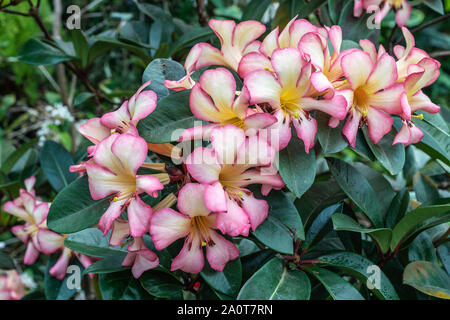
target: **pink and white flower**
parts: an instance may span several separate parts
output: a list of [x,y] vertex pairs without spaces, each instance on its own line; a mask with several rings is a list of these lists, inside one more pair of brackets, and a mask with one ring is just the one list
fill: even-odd
[[186,89],[190,89],[196,84],[191,78],[192,72],[204,67],[212,65],[218,65],[227,67],[235,71],[237,71],[240,60],[246,53],[258,50],[260,44],[256,39],[265,32],[265,26],[259,22],[255,21],[248,21],[242,22],[237,25],[233,20],[220,20],[210,19],[209,25],[221,42],[221,49],[219,50],[206,43],[200,43],[195,45],[191,50],[185,62],[186,76],[177,81],[165,81],[165,87],[178,91]]
[[404,87],[402,83],[396,84],[398,78],[395,60],[386,53],[384,53],[374,62],[370,54],[364,51],[358,50],[353,50],[342,57],[341,66],[351,89],[353,90],[354,96],[353,102],[349,111],[349,115],[343,129],[343,133],[353,148],[355,145],[357,132],[361,122],[368,125],[369,136],[375,144],[379,142],[382,137],[392,129],[393,118],[387,114],[402,114],[400,99],[404,91]]
[[412,65],[408,68],[408,75],[405,81],[405,91],[402,95],[401,100],[401,104],[403,112],[402,117],[403,126],[396,136],[394,140],[393,144],[402,143],[406,145],[417,143],[422,139],[425,134],[411,122],[411,117],[422,118],[424,115],[413,115],[416,111],[421,110],[431,113],[437,113],[440,111],[440,107],[431,102],[428,96],[423,93],[421,89],[432,84],[436,80],[439,75],[440,62],[431,58],[423,58],[418,64]]
[[49,209],[49,204],[45,202],[36,201],[35,193],[32,189],[35,179],[33,176],[32,178],[26,181],[26,185],[30,192],[23,189],[20,190],[20,197],[14,200],[5,203],[3,209],[8,213],[17,217],[21,220],[25,221],[25,224],[12,227],[11,232],[24,243],[27,244],[27,247],[24,259],[24,263],[28,265],[32,264],[37,260],[40,251],[46,254],[51,254],[59,249],[63,246],[64,236],[47,229],[46,220]]
[[23,283],[19,275],[16,270],[10,270],[6,271],[6,275],[0,276],[0,300],[19,300],[25,295],[25,291]]
[[262,195],[267,195],[272,188],[281,189],[284,185],[282,179],[274,170],[270,170],[275,156],[275,149],[268,144],[262,137],[254,136],[246,138],[244,132],[236,126],[228,125],[214,128],[211,133],[212,148],[197,148],[186,158],[186,164],[189,174],[197,181],[206,185],[204,197],[206,206],[211,212],[217,212],[217,229],[232,236],[242,235],[247,236],[250,228],[254,231],[264,220],[268,213],[268,203],[264,200],[256,199],[250,190],[244,187],[253,184],[262,184]]
[[227,70],[223,68],[218,69],[205,71],[200,78],[200,81],[192,89],[190,95],[190,107],[192,112],[197,118],[214,123],[201,127],[195,127],[185,130],[181,136],[180,140],[187,140],[203,138],[208,139],[213,128],[219,126],[223,126],[227,124],[233,124],[248,132],[255,132],[261,129],[269,126],[276,122],[276,118],[264,112],[258,112],[250,108],[245,88],[236,99],[236,84],[233,75]]
[[[270,67],[264,70],[259,69],[248,73],[244,79],[244,86],[248,91],[251,104],[262,104],[266,103],[270,105],[278,122],[266,130],[280,131],[278,138],[281,140],[277,142],[280,149],[286,147],[291,137],[289,126],[292,122],[297,130],[298,137],[304,141],[305,151],[309,152],[310,148],[314,146],[317,129],[317,121],[309,115],[309,111],[316,110],[326,113],[340,120],[345,118],[347,107],[347,100],[341,95],[335,95],[328,99],[319,100],[313,97],[314,89],[311,84],[310,79],[313,67],[310,61],[306,60],[302,52],[294,48],[274,49],[270,62]],[[270,139],[272,144],[272,136]]]
[[212,213],[205,203],[205,194],[207,187],[203,185],[194,183],[188,183],[179,191],[178,200],[178,206],[179,212],[169,208],[162,209],[154,213],[151,220],[150,232],[155,246],[157,250],[162,250],[178,239],[185,238],[184,246],[178,255],[173,259],[171,267],[172,271],[180,269],[186,272],[195,274],[200,272],[204,266],[204,258],[202,246],[206,246],[206,257],[211,267],[215,270],[222,271],[228,262],[239,257],[239,252],[236,246],[214,230],[218,229],[216,223],[217,213]]
[[158,191],[163,189],[163,184],[169,183],[169,176],[165,173],[150,175],[138,175],[137,170],[143,165],[147,155],[147,144],[143,138],[130,134],[122,134],[114,133],[109,137],[101,141],[98,145],[91,161],[86,164],[87,173],[89,180],[89,186],[92,198],[98,200],[110,195],[114,195],[109,207],[100,220],[98,226],[106,235],[114,220],[119,217],[122,211],[127,210],[130,227],[130,234],[134,237],[141,237],[148,229],[150,216],[152,212],[152,208],[141,200],[139,196],[143,192],[155,197],[158,195]]

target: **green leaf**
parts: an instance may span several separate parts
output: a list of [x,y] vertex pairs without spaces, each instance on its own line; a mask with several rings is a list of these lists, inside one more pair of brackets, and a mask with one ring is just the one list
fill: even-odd
[[238,300],[309,300],[311,292],[311,285],[309,279],[303,271],[297,270],[291,270],[287,269],[283,260],[279,258],[273,258],[252,276],[244,285],[238,295]]
[[413,119],[414,124],[421,129],[424,134],[423,139],[418,143],[414,145],[423,151],[427,154],[434,159],[439,159],[445,163],[445,164],[450,165],[450,134],[445,129],[437,126],[428,120]]
[[430,8],[436,12],[442,15],[444,14],[444,9],[443,5],[442,0],[423,0],[423,3]]
[[293,204],[282,191],[272,190],[267,197],[263,198],[269,203],[269,211],[267,219],[253,232],[253,235],[266,246],[278,252],[289,254],[293,254],[293,244],[296,237],[303,239],[305,238],[303,226],[301,219],[294,205]]
[[0,269],[5,269],[3,270],[11,269],[15,269],[14,263],[12,259],[6,254],[0,251]]
[[73,104],[75,106],[77,106],[83,103],[89,99],[94,96],[94,94],[90,92],[82,92],[75,96]]
[[392,145],[396,134],[396,133],[393,129],[387,134],[376,144],[373,143],[369,136],[367,128],[364,128],[363,131],[367,143],[369,147],[379,162],[389,171],[391,175],[396,175],[401,172],[402,169],[405,162],[405,150],[403,144]]
[[[58,252],[51,255],[47,263],[46,270],[44,276],[44,287],[45,295],[47,300],[68,300],[78,292],[75,288],[69,290],[69,284],[75,284],[72,282],[76,281],[76,275],[67,274],[63,280],[59,280],[54,277],[50,275],[49,271],[55,264],[62,253]],[[79,276],[81,281],[81,272],[83,271],[83,267],[77,260],[76,265],[80,268],[80,272]]]
[[335,204],[323,210],[312,223],[308,229],[306,234],[306,238],[302,245],[305,251],[308,251],[327,234],[332,230],[331,216],[337,212],[342,212],[342,204]]
[[444,268],[447,272],[449,275],[450,273],[450,243],[448,242],[444,242],[446,243],[443,243],[437,247],[437,252]]
[[183,296],[183,284],[173,276],[167,273],[159,271],[149,270],[151,271],[144,272],[142,276],[139,279],[142,286],[150,295],[160,298],[166,298],[173,299],[182,300]]
[[129,270],[125,271],[105,274],[99,274],[99,285],[100,291],[104,300],[138,300],[147,299],[151,298],[147,293],[142,287],[138,280],[134,278]]
[[446,204],[442,205],[438,205],[425,207],[420,207],[410,212],[403,217],[396,225],[393,230],[393,234],[390,247],[393,252],[396,247],[406,240],[409,232],[426,220],[433,217],[438,217],[442,216],[446,214],[450,211],[450,204]]
[[18,54],[18,60],[23,63],[31,65],[52,65],[67,61],[74,60],[75,57],[67,55],[63,51],[56,48],[44,42],[34,39],[30,39],[19,49]]
[[332,218],[334,229],[338,231],[349,231],[367,234],[373,238],[381,249],[383,253],[387,253],[390,247],[389,247],[392,236],[392,231],[386,228],[368,229],[361,226],[354,220],[350,217],[344,214],[334,214]]
[[300,214],[305,226],[309,226],[316,217],[321,211],[327,207],[340,201],[346,198],[346,196],[337,183],[333,181],[324,181],[322,182],[318,182],[313,184],[311,188],[300,198],[295,200],[295,205],[297,209]]
[[448,274],[440,268],[432,263],[425,261],[416,261],[407,265],[403,274],[403,283],[409,285],[426,294],[439,298],[450,299],[450,278]]
[[206,41],[214,35],[213,31],[208,27],[201,28],[195,28],[186,32],[171,45],[168,56],[172,56],[182,49],[193,46],[195,44],[202,41]]
[[248,4],[243,10],[242,18],[241,19],[242,21],[251,20],[261,20],[265,12],[269,6],[272,2],[271,0],[251,0]]
[[201,122],[191,113],[189,106],[189,98],[190,90],[185,90],[187,91],[178,92],[163,98],[158,102],[157,107],[154,112],[144,119],[138,122],[138,130],[142,138],[151,143],[166,143],[178,140],[184,130],[182,130],[193,127],[196,122]]
[[88,182],[88,177],[84,176],[76,180],[57,194],[50,207],[47,221],[49,228],[58,233],[73,233],[85,229],[94,225],[98,222],[100,218],[110,205],[110,199],[106,198],[96,201],[91,198]]
[[93,37],[93,39],[89,50],[88,57],[88,64],[91,65],[98,57],[110,52],[113,49],[117,48],[121,48],[129,51],[134,53],[138,57],[144,61],[144,63],[148,63],[150,58],[146,51],[143,48],[120,41],[114,38],[106,37]]
[[396,194],[389,207],[385,219],[385,226],[390,229],[394,228],[395,224],[404,216],[409,206],[410,197],[409,196],[409,192],[407,189],[403,189]]
[[302,18],[307,19],[309,15],[318,9],[327,2],[325,1],[327,0],[316,0],[306,1],[304,0],[300,1],[297,0],[293,1],[295,8],[292,15],[293,16],[298,13],[298,19]]
[[[346,273],[354,277],[363,282],[363,286],[367,284],[367,280],[371,280],[370,278],[373,274],[373,268],[375,264],[371,261],[364,257],[352,252],[340,252],[336,253],[333,253],[321,256],[316,259],[327,262],[330,266],[336,267],[342,270]],[[393,300],[400,300],[392,284],[387,276],[379,269],[380,274],[379,283],[380,287],[373,286],[372,292],[380,299]]]
[[228,263],[223,271],[216,271],[205,265],[205,266],[201,272],[201,275],[207,284],[215,290],[220,292],[231,297],[236,297],[239,291],[241,285],[242,277],[242,268],[241,263],[239,258]]
[[46,141],[40,153],[40,161],[41,167],[50,183],[57,192],[68,186],[72,182],[77,178],[77,174],[69,171],[69,167],[74,164],[72,157],[68,151],[64,147],[53,141],[48,140],[50,141]]
[[304,269],[319,280],[334,300],[365,300],[363,296],[359,293],[357,289],[348,282],[338,275],[326,269],[322,268],[315,267]]
[[144,83],[150,80],[153,82],[147,88],[154,91],[157,94],[158,100],[170,94],[170,90],[165,87],[164,82],[166,80],[179,80],[186,75],[184,68],[177,62],[167,59],[156,59],[151,62],[146,68],[143,74],[142,78],[142,82]]
[[96,257],[108,257],[126,254],[128,253],[126,247],[119,246],[115,247],[109,245],[109,237],[103,235],[102,231],[97,228],[89,228],[84,230],[74,233],[68,235],[64,242],[65,246],[80,253],[91,256]]
[[314,181],[316,170],[316,162],[314,149],[310,149],[308,154],[306,153],[303,141],[294,136],[294,131],[293,133],[293,137],[290,141],[287,147],[280,151],[279,156],[279,172],[288,189],[293,192],[296,197],[299,197],[307,191]]
[[130,268],[128,267],[122,267],[122,263],[125,258],[127,253],[123,252],[124,253],[118,253],[114,255],[107,257],[95,262],[88,267],[84,270],[84,274],[95,273],[101,274],[102,273],[111,273],[121,271]]
[[420,172],[417,172],[413,177],[414,190],[416,195],[417,200],[424,204],[430,205],[435,203],[440,197],[439,192],[435,184],[431,178],[427,176]]
[[324,154],[330,154],[339,152],[346,148],[348,144],[347,141],[342,134],[342,129],[345,123],[342,120],[336,128],[331,128],[328,124],[330,118],[323,113],[316,114],[316,118],[318,125],[318,131],[317,135]]
[[421,260],[430,262],[438,264],[438,260],[437,255],[436,248],[435,248],[431,237],[427,231],[424,231],[419,234],[412,242],[408,249],[408,258],[410,262],[415,261],[421,261]]
[[364,212],[371,221],[375,227],[382,227],[383,222],[381,209],[376,195],[373,189],[365,177],[354,168],[345,162],[341,160],[333,158],[326,158],[329,168],[337,182],[350,199]]
[[36,144],[37,140],[33,138],[33,140],[23,144],[16,150],[9,155],[3,163],[1,169],[1,170],[5,175],[9,174],[18,161],[19,161],[26,152]]
[[88,59],[89,47],[87,39],[81,30],[77,29],[74,29],[70,31],[70,32],[72,39],[72,41],[76,55],[77,58],[80,59],[82,67],[86,67],[87,65]]

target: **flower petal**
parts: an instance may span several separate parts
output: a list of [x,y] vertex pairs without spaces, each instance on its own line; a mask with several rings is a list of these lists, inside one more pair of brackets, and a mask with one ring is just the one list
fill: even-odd
[[133,199],[132,199],[127,209],[128,218],[130,231],[130,235],[134,237],[140,237],[149,231],[150,220],[152,212],[152,208],[141,200],[139,196],[137,196]]
[[186,240],[184,245],[182,249],[178,255],[173,259],[171,266],[171,272],[179,269],[185,272],[191,273],[195,274],[200,272],[203,268],[204,264],[204,259],[200,237],[196,237],[192,240],[192,244],[189,243],[189,239]]
[[251,72],[257,70],[270,70],[272,67],[270,60],[262,54],[258,52],[252,52],[247,54],[241,59],[239,64],[238,71],[239,76],[243,78]]
[[238,152],[243,145],[245,141],[245,135],[243,131],[239,128],[233,125],[226,125],[221,127],[217,127],[212,130],[210,139],[217,159],[221,164],[231,164],[235,163],[236,157]]
[[255,21],[245,21],[240,23],[235,27],[233,35],[233,45],[239,48],[242,53],[246,47],[264,33],[266,28],[262,23]]
[[192,89],[190,95],[190,100],[189,104],[192,112],[197,118],[208,121],[218,123],[225,119],[218,109],[214,104],[206,93],[201,87],[198,82]]
[[303,59],[300,51],[295,48],[286,48],[282,49],[278,49],[273,52],[271,62],[280,82],[284,92],[286,90],[295,90],[302,71],[302,68],[305,63]]
[[112,230],[110,238],[110,242],[109,242],[111,246],[119,246],[128,235],[130,234],[129,225],[128,221],[127,221],[120,219],[115,219],[113,223]]
[[278,108],[280,104],[281,86],[272,73],[266,70],[259,70],[248,73],[244,80],[244,84],[248,91],[251,104],[257,104],[266,102],[270,104],[273,108]]
[[151,196],[155,196],[153,195],[158,192],[156,191],[163,190],[164,186],[157,177],[150,175],[145,175],[141,176],[136,177],[136,185],[137,191],[142,191],[146,193]]
[[64,246],[64,237],[61,235],[47,229],[39,229],[36,235],[39,245],[40,250],[45,254],[51,254],[60,249]]
[[205,204],[207,208],[208,208],[210,212],[223,212],[227,211],[227,205],[226,196],[223,188],[220,182],[217,181],[211,185],[206,186],[204,197]]
[[190,230],[190,219],[186,216],[170,208],[164,208],[153,213],[151,219],[150,228],[150,232],[154,245],[157,250],[162,250],[178,239],[185,237],[189,234]]
[[97,144],[102,140],[106,138],[110,135],[111,130],[101,124],[101,122],[100,118],[93,118],[78,127],[78,131],[86,138],[92,142],[92,143]]
[[215,152],[214,153],[213,149],[200,147],[195,149],[186,159],[186,165],[189,172],[196,180],[202,183],[212,183],[218,180],[221,167],[218,163]]
[[115,111],[104,114],[100,119],[101,124],[106,127],[110,129],[114,129],[121,128],[123,127],[125,122],[126,126],[127,126],[131,119],[128,108],[128,101],[125,101],[120,107],[120,108]]
[[237,247],[231,242],[227,240],[216,232],[211,230],[210,234],[211,238],[214,243],[214,246],[207,246],[206,251],[207,259],[212,269],[222,272],[228,262],[235,259],[239,257],[239,251]]
[[381,140],[381,138],[391,130],[394,119],[385,113],[374,108],[369,108],[367,114],[367,119],[369,135],[372,141],[376,144]]
[[216,218],[216,226],[222,233],[231,235],[232,236],[236,236],[240,235],[247,236],[250,228],[249,218],[247,214],[235,201],[228,198],[227,201],[227,207],[228,211],[226,212],[217,213]]
[[296,129],[298,137],[304,142],[305,152],[309,154],[309,149],[313,147],[315,143],[315,138],[317,131],[317,123],[315,119],[311,117],[306,117],[301,113],[300,119],[293,119],[293,123]]
[[178,198],[178,208],[180,212],[186,215],[191,217],[198,216],[207,216],[211,211],[205,204],[205,196],[206,186],[196,183],[188,183],[179,191]]
[[373,64],[369,54],[363,51],[355,50],[343,56],[341,60],[341,66],[344,73],[351,86],[354,90],[361,86],[365,84],[373,68]]
[[39,251],[35,248],[34,244],[30,241],[31,242],[28,242],[24,258],[24,264],[27,265],[32,265],[37,259],[39,255]]
[[236,85],[235,80],[231,72],[224,68],[219,68],[212,70],[206,70],[200,78],[199,82],[203,90],[211,97],[214,102],[214,104],[219,111],[225,109],[231,109],[235,97],[236,91]]
[[375,66],[367,80],[367,84],[365,90],[370,93],[378,91],[386,88],[390,86],[396,82],[398,77],[396,63],[393,57],[391,57],[388,53],[384,53],[377,61]]
[[347,120],[343,128],[342,133],[347,139],[349,143],[350,146],[354,148],[356,143],[356,138],[359,126],[362,116],[362,114],[356,110],[352,110],[350,114],[347,118]]
[[242,201],[242,206],[245,211],[248,215],[251,225],[252,231],[255,231],[258,226],[267,218],[269,208],[268,204],[265,200],[257,199],[251,194],[250,195],[244,194],[242,198],[243,202]]
[[124,208],[123,209],[123,205],[126,203],[127,199],[123,200],[115,201],[111,201],[109,206],[107,210],[102,216],[99,221],[98,226],[98,227],[103,233],[105,235],[107,234],[114,220],[119,217]]
[[120,161],[123,169],[134,176],[139,168],[145,160],[148,151],[147,144],[143,138],[129,134],[122,134],[114,141],[111,147],[112,152]]
[[49,272],[52,276],[57,278],[58,280],[62,280],[65,278],[67,269],[71,256],[71,250],[68,248],[64,248],[64,249],[59,258],[55,264],[49,271]]

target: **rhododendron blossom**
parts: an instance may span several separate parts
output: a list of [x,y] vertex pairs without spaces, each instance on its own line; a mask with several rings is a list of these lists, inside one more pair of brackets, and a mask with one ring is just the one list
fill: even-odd
[[37,260],[40,251],[46,254],[50,254],[62,248],[64,237],[52,231],[48,230],[46,223],[47,216],[49,209],[49,203],[38,201],[35,196],[35,191],[32,189],[35,182],[35,176],[27,179],[25,184],[28,190],[21,189],[19,198],[5,203],[3,209],[7,212],[25,222],[25,224],[12,227],[11,231],[23,242],[27,245],[24,261],[25,264],[32,264]]
[[[347,102],[343,96],[335,95],[331,99],[318,100],[311,96],[311,92],[312,88],[310,80],[312,69],[311,62],[304,59],[302,54],[298,49],[290,48],[276,49],[273,53],[271,59],[271,66],[269,70],[255,70],[246,75],[244,81],[244,85],[247,89],[249,93],[251,103],[259,104],[267,103],[272,107],[279,122],[284,122],[288,124],[293,123],[297,131],[298,137],[304,141],[305,151],[308,153],[310,148],[314,146],[317,127],[316,120],[309,115],[309,111],[318,110],[326,113],[340,120],[344,119],[346,114]],[[280,133],[280,148],[286,147],[291,137],[289,128]]]
[[233,124],[246,131],[253,133],[261,129],[269,126],[276,122],[276,118],[269,114],[262,112],[258,112],[249,108],[248,96],[245,89],[235,99],[236,91],[236,84],[233,75],[227,70],[223,68],[205,71],[202,75],[199,82],[192,89],[190,95],[190,107],[193,113],[197,118],[215,123],[201,127],[195,127],[185,130],[181,136],[181,140],[186,140],[202,138],[208,139],[212,129],[218,125],[221,126],[228,124]]
[[214,230],[218,228],[216,224],[217,214],[211,211],[207,206],[205,202],[205,195],[207,187],[203,185],[194,183],[187,183],[179,192],[177,205],[180,212],[167,208],[162,209],[154,213],[151,219],[150,232],[155,246],[157,250],[162,250],[178,239],[185,238],[184,245],[179,254],[173,259],[171,267],[172,272],[179,269],[191,273],[198,273],[204,268],[204,258],[202,246],[206,246],[206,257],[211,267],[215,270],[222,271],[227,262],[238,258],[239,252],[236,246],[231,242]]
[[[356,51],[351,51],[342,58],[341,63],[342,68],[350,86],[354,93],[353,103],[349,111],[349,116],[344,127],[342,132],[348,140],[351,146],[355,147],[357,130],[360,126],[360,123],[367,124],[370,138],[375,144],[379,142],[383,136],[389,132],[392,128],[393,118],[387,114],[402,114],[401,107],[400,98],[404,88],[403,84],[396,84],[397,78],[397,72],[395,60],[386,53],[382,54],[374,64],[370,55],[366,52],[358,50]],[[356,64],[359,68],[354,68]]]
[[256,199],[250,190],[244,187],[253,184],[262,184],[262,194],[267,195],[272,188],[280,189],[285,185],[276,172],[263,170],[271,166],[275,156],[275,149],[268,144],[262,137],[254,136],[247,138],[242,130],[232,124],[227,126],[214,128],[211,133],[212,148],[197,148],[186,158],[186,164],[190,175],[199,182],[207,185],[204,196],[206,207],[213,212],[217,212],[217,228],[223,232],[233,236],[242,235],[247,236],[250,228],[254,231],[268,215],[268,203],[264,200]]
[[157,255],[145,246],[143,238],[134,238],[134,240],[128,247],[128,253],[126,257],[122,263],[123,266],[132,266],[132,273],[135,278],[139,278],[144,271],[155,268],[159,265],[159,260]]
[[195,45],[191,50],[185,62],[185,67],[187,75],[178,81],[165,80],[166,87],[178,91],[185,89],[189,89],[193,87],[195,83],[191,78],[192,71],[211,65],[221,65],[237,71],[241,59],[246,53],[258,50],[260,45],[259,41],[255,41],[265,30],[265,26],[259,22],[255,21],[248,21],[242,22],[237,25],[233,20],[217,20],[211,19],[208,24],[220,40],[221,46],[220,50],[206,43],[200,43]]
[[138,175],[137,170],[143,165],[147,155],[147,145],[144,139],[130,134],[121,134],[115,133],[98,144],[92,159],[93,161],[86,164],[87,174],[89,178],[89,187],[93,199],[97,200],[113,194],[114,196],[107,211],[103,215],[99,222],[99,228],[106,234],[110,228],[114,220],[127,208],[128,217],[130,225],[130,234],[134,237],[141,237],[148,229],[150,216],[152,212],[151,207],[142,201],[139,196],[141,193],[145,193],[156,198],[158,191],[164,189],[163,184],[167,184],[170,181],[168,175],[164,173],[151,175]]

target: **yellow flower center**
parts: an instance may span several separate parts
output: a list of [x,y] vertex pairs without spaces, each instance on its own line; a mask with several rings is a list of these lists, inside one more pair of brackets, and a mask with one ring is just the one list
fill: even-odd
[[212,246],[216,243],[211,239],[207,218],[206,216],[196,216],[192,218],[191,219],[191,233],[194,233],[200,237],[202,243],[206,243],[208,246]]
[[395,7],[395,9],[397,9],[401,8],[403,4],[403,0],[388,0],[389,3]]
[[354,98],[353,107],[356,107],[359,112],[364,116],[367,116],[367,114],[369,106],[368,102],[369,100],[369,96],[362,86],[361,88],[357,88],[354,92]]

